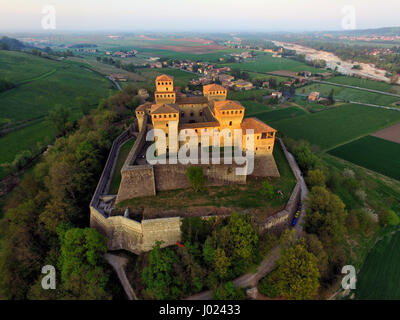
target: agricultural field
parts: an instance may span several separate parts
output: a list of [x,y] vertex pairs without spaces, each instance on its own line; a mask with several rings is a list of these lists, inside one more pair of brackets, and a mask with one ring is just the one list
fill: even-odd
[[359,300],[384,300],[386,299],[391,300],[400,299],[400,274],[398,266],[400,259],[400,231],[393,235],[387,235],[375,245],[374,249],[368,255],[358,275],[356,293],[355,298]]
[[329,109],[324,111],[305,115],[290,119],[286,119],[274,122],[275,128],[282,133],[297,140],[303,139],[325,151],[350,141],[390,126],[400,121],[400,112],[358,105],[346,104],[345,105]]
[[[57,61],[34,56],[20,52],[0,51],[0,77],[16,83],[16,88],[0,93],[0,123],[7,124],[12,127],[22,123],[28,124],[28,126],[16,129],[0,138],[0,147],[3,152],[0,158],[0,164],[13,161],[16,155],[22,151],[29,150],[39,142],[48,143],[54,139],[54,131],[43,121],[49,111],[57,105],[62,105],[71,110],[71,121],[80,118],[82,114],[77,102],[77,97],[82,96],[88,98],[91,105],[95,107],[101,98],[109,96],[115,90],[111,82],[102,76],[78,63],[70,61]],[[4,176],[4,169],[0,167],[0,178]]]
[[395,179],[400,180],[400,144],[371,136],[367,136],[329,151],[331,155],[344,159],[353,163],[374,171]]
[[257,118],[270,125],[272,125],[281,120],[286,119],[291,119],[308,114],[303,110],[297,107],[294,106],[292,107],[283,108],[267,112],[260,113],[255,115]]
[[344,76],[338,76],[331,78],[327,81],[330,82],[340,84],[353,86],[385,92],[400,94],[400,86],[396,85],[392,85],[388,83],[383,82],[364,79],[354,77]]
[[399,101],[400,98],[384,95],[377,93],[369,92],[361,90],[348,88],[325,84],[315,83],[298,89],[297,88],[296,93],[308,95],[310,93],[314,91],[320,92],[321,96],[327,97],[333,89],[334,93],[334,98],[337,99],[348,101],[358,102],[386,106],[392,106],[395,102]]
[[326,70],[316,68],[309,66],[304,63],[289,59],[283,58],[274,58],[271,54],[267,53],[264,55],[258,55],[250,61],[239,63],[235,63],[223,64],[223,66],[228,66],[234,69],[236,68],[245,71],[262,73],[275,71],[282,70],[287,70],[297,72],[305,71],[318,72],[326,72]]

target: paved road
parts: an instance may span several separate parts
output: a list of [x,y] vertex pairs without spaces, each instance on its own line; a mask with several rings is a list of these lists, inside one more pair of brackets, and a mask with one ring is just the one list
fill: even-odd
[[127,258],[121,257],[113,254],[107,253],[106,252],[105,257],[106,259],[116,272],[119,279],[129,300],[138,300],[138,299],[127,278],[125,271],[125,267],[128,260]]
[[[280,255],[280,246],[275,246],[267,258],[263,260],[258,268],[256,273],[248,273],[232,281],[236,287],[241,287],[245,288],[257,286],[258,281],[271,271]],[[287,151],[287,150],[281,139],[277,138],[281,145],[287,159],[294,172],[294,174],[301,187],[301,200],[303,204],[301,214],[295,228],[295,237],[296,239],[303,235],[303,226],[306,209],[304,201],[306,200],[309,192],[304,179],[295,159],[291,153]],[[185,300],[209,300],[213,299],[212,291],[209,290],[192,296]]]
[[354,89],[371,92],[395,97],[399,97],[400,99],[400,94],[395,94],[387,92],[381,91],[376,90],[372,89],[365,88],[354,86],[342,84],[334,83],[328,81],[314,80],[312,81],[314,82],[324,84],[332,85],[342,87]]
[[122,89],[119,84],[119,83],[114,80],[109,76],[110,77],[106,77],[112,82],[113,82],[113,83],[119,91],[122,91]]

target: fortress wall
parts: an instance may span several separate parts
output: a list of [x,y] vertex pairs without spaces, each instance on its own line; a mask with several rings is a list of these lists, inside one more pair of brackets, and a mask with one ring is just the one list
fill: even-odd
[[155,183],[155,178],[154,173],[153,166],[149,165],[140,165],[136,166],[132,166],[127,169],[121,171],[121,181],[116,201],[116,203],[129,199],[138,197],[153,196],[156,194]]
[[108,250],[126,250],[138,254],[145,252],[150,251],[157,241],[162,241],[161,248],[175,244],[181,237],[180,227],[181,221],[180,217],[146,220],[144,220],[140,223],[131,219],[120,216],[116,216],[105,218],[102,213],[93,207],[90,207],[91,214],[90,219],[90,226],[96,230],[107,238],[107,246]]
[[300,183],[297,183],[285,208],[285,209],[270,217],[266,219],[266,221],[260,224],[261,230],[276,229],[283,229],[287,227],[293,221],[294,215],[297,210],[297,205],[300,198],[301,192],[301,188]]
[[181,232],[180,228],[181,224],[181,218],[177,217],[167,218],[145,220],[142,221],[143,237],[142,251],[147,251],[151,250],[154,245],[157,241],[162,241],[162,247],[173,245],[181,239]]
[[[188,165],[176,164],[174,165],[158,165],[154,166],[155,186],[156,190],[160,191],[187,188],[190,188],[191,186],[187,178],[186,173]],[[240,176],[236,174],[235,170],[238,166],[235,164],[221,164],[219,165],[195,165],[203,168],[203,172],[207,179],[207,185],[214,186],[218,186],[232,184],[246,184],[246,176],[244,175]]]

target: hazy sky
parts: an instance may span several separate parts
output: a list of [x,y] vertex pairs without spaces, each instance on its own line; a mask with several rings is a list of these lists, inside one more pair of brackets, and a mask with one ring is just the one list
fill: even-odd
[[53,5],[56,11],[56,30],[62,31],[75,30],[110,30],[133,31],[137,30],[196,31],[239,31],[246,30],[265,31],[340,30],[342,26],[343,15],[342,10],[345,5],[353,5],[356,11],[356,27],[360,29],[400,25],[400,0],[139,0],[0,0],[0,31],[37,31],[41,29],[41,22],[44,16],[41,11],[45,5]]

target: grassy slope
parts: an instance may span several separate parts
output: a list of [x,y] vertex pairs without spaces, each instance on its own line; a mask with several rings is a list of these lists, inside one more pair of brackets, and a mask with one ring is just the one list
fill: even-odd
[[372,136],[367,136],[360,139],[344,145],[330,151],[329,153],[336,156],[385,175],[395,179],[400,180],[400,144],[399,144]]
[[[100,98],[108,96],[112,86],[110,82],[96,73],[81,67],[79,63],[67,62],[59,62],[34,56],[24,53],[18,52],[0,51],[0,73],[5,78],[18,84],[17,88],[0,93],[0,118],[9,122],[14,122],[39,118],[44,119],[50,109],[59,104],[66,106],[71,110],[71,119],[79,119],[81,115],[76,99],[79,96],[87,97],[93,106],[97,105]],[[28,150],[38,142],[50,143],[55,135],[54,130],[45,123],[41,121],[12,132],[0,138],[0,148],[2,152],[0,156],[0,164],[12,161],[18,153]],[[5,173],[4,169],[0,167],[0,178],[4,177]]]
[[270,53],[265,55],[258,55],[253,60],[241,63],[234,63],[226,64],[226,66],[229,66],[233,69],[237,68],[243,70],[253,72],[268,72],[282,70],[288,70],[296,72],[307,71],[316,72],[327,71],[323,70],[309,66],[301,62],[295,61],[290,59],[282,58],[274,58]]
[[275,128],[287,135],[297,140],[303,139],[309,141],[311,144],[319,146],[322,150],[330,149],[347,142],[371,133],[400,121],[400,112],[364,106],[347,104],[342,106],[330,109],[325,111],[294,118],[281,120],[274,123]]
[[356,299],[391,299],[400,299],[400,275],[398,265],[400,258],[400,233],[398,232],[392,236],[386,236],[380,241],[376,245],[372,251],[368,256],[359,274],[357,284],[356,295]]
[[341,100],[358,102],[379,105],[388,106],[392,106],[393,103],[399,101],[399,98],[383,95],[378,93],[374,93],[355,89],[340,87],[333,85],[322,84],[316,83],[304,87],[297,90],[297,93],[304,94],[308,94],[314,91],[320,92],[324,96],[328,96],[333,88],[334,92],[334,97]]
[[121,180],[121,170],[124,163],[130,151],[134,144],[135,140],[136,139],[131,139],[126,142],[120,149],[116,165],[110,186],[109,194],[117,194]]
[[388,83],[376,81],[357,78],[353,77],[341,76],[337,76],[328,80],[330,82],[358,87],[363,88],[393,93],[400,93],[400,86],[394,86]]

